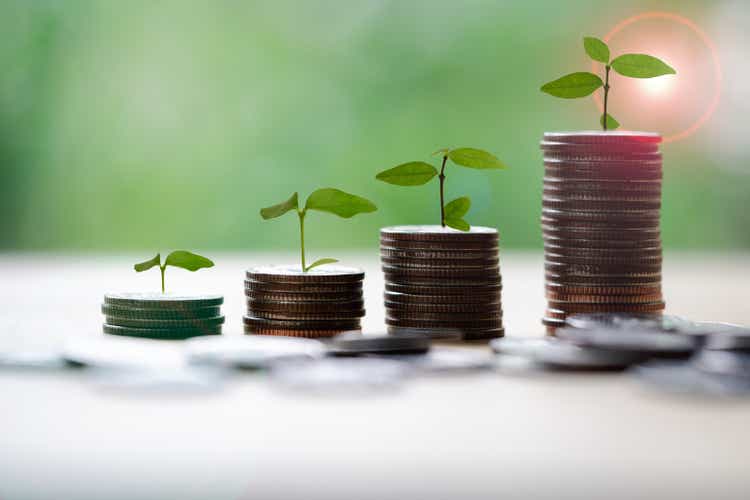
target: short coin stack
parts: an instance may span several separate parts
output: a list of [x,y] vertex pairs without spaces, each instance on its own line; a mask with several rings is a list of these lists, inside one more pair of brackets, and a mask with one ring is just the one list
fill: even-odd
[[395,226],[381,229],[381,262],[385,277],[385,297],[386,319],[389,333],[421,332],[434,338],[456,337],[466,340],[479,340],[504,336],[501,297],[502,283],[499,266],[498,233],[494,228],[472,227],[470,231],[464,232],[438,226]]
[[361,318],[365,315],[362,287],[365,272],[358,269],[340,266],[326,265],[304,272],[297,266],[270,266],[253,268],[246,272],[245,289],[247,304],[247,315],[243,318],[245,333],[253,334],[316,338],[331,337],[343,332],[361,330]]
[[156,339],[174,340],[206,335],[222,334],[222,326],[225,319],[221,312],[223,297],[218,295],[192,296],[152,293],[118,293],[105,295],[101,311],[105,316],[104,333],[108,334]]
[[566,316],[578,313],[615,312],[660,315],[664,308],[661,284],[662,252],[660,233],[660,217],[662,174],[662,158],[659,149],[660,135],[632,132],[579,132],[575,133],[546,133],[541,144],[545,167],[541,222],[544,240],[546,289],[548,308],[543,321],[550,333],[564,324]]

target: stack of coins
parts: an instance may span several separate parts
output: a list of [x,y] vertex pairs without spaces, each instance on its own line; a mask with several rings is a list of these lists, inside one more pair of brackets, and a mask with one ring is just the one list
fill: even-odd
[[385,278],[385,298],[386,320],[389,333],[421,332],[434,338],[456,337],[466,340],[479,340],[503,336],[501,295],[502,283],[499,266],[498,233],[494,228],[472,227],[470,231],[464,232],[438,226],[395,226],[381,229],[381,260]]
[[245,289],[247,304],[247,313],[244,319],[245,333],[253,334],[316,338],[331,337],[343,332],[361,330],[361,318],[365,315],[362,287],[365,272],[358,269],[339,266],[326,265],[304,272],[297,266],[256,267],[246,272]]
[[108,334],[156,339],[174,340],[206,335],[222,334],[222,326],[225,319],[221,312],[223,297],[218,295],[192,296],[183,296],[167,294],[127,293],[105,294],[102,312],[105,316],[103,331]]
[[541,145],[544,155],[545,171],[541,218],[545,252],[546,293],[548,308],[543,321],[550,334],[565,324],[566,316],[579,313],[615,312],[660,315],[664,308],[661,283],[662,249],[660,233],[662,158],[658,148],[662,138],[656,134],[633,132],[580,132],[576,133],[546,133]]

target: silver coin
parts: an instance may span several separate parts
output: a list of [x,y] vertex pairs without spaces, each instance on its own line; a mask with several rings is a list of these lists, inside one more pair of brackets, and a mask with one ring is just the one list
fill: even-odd
[[695,327],[705,335],[705,342],[704,346],[706,349],[723,350],[750,350],[750,328],[739,325],[729,323],[707,322],[698,322]]
[[692,354],[699,346],[700,340],[695,337],[669,332],[637,328],[625,330],[617,328],[610,328],[604,327],[580,329],[582,328],[567,328],[556,329],[556,336],[560,339],[585,347],[590,347],[673,357],[686,357]]
[[273,336],[244,336],[240,337],[220,336],[189,339],[185,344],[187,358],[189,363],[203,365],[213,365],[246,369],[258,369],[267,368],[275,363],[284,361],[314,359],[325,356],[326,350],[323,343],[314,339]]
[[605,313],[572,314],[566,318],[566,324],[571,327],[584,329],[602,327],[624,330],[637,330],[676,331],[682,333],[699,333],[695,323],[687,319],[672,315],[648,314]]
[[366,354],[417,354],[427,352],[430,348],[430,338],[424,335],[414,333],[368,335],[363,335],[357,332],[348,332],[334,337],[328,342],[328,352],[334,355],[347,356]]
[[409,375],[410,371],[405,364],[389,360],[365,358],[327,358],[321,360],[297,362],[287,362],[274,364],[270,372],[272,381],[281,389],[314,393],[352,393],[378,391],[396,389],[403,380]]
[[474,372],[492,369],[495,365],[495,358],[485,351],[458,347],[440,347],[433,347],[426,354],[404,355],[378,355],[382,358],[406,363],[416,371],[422,373],[432,374],[453,373]]
[[691,360],[692,365],[701,371],[713,374],[747,378],[750,382],[750,352],[738,351],[714,350],[704,349],[695,355]]
[[605,370],[624,369],[631,365],[644,361],[648,356],[641,353],[578,346],[572,343],[553,338],[505,338],[493,339],[489,345],[496,353],[526,358],[545,366],[563,369],[580,370]]
[[648,363],[634,367],[631,371],[639,381],[660,390],[674,393],[715,397],[744,396],[750,396],[750,380],[743,377],[724,376],[709,373],[697,369],[692,363],[684,362],[677,362],[653,361]]

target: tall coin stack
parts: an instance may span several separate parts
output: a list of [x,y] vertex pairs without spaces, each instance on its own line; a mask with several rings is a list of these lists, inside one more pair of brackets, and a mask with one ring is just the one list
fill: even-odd
[[457,337],[466,340],[479,340],[504,336],[501,298],[502,282],[499,266],[498,233],[494,228],[472,227],[470,231],[464,232],[438,226],[395,226],[380,229],[381,261],[385,279],[385,298],[386,320],[389,333],[419,332],[434,338]]
[[660,218],[662,175],[661,135],[636,132],[576,132],[570,133],[546,133],[541,143],[545,167],[541,222],[544,242],[547,309],[543,322],[551,335],[557,327],[564,326],[566,316],[578,313],[617,312],[659,316],[665,307],[661,286],[662,248],[660,234]]
[[245,291],[247,302],[247,314],[243,317],[245,334],[253,334],[317,338],[331,337],[343,332],[361,330],[361,318],[365,315],[362,285],[365,273],[358,269],[340,266],[326,265],[304,272],[297,266],[270,266],[253,268],[246,272]]
[[102,312],[105,316],[104,333],[109,334],[155,339],[176,340],[199,336],[221,334],[225,317],[220,313],[224,297],[217,295],[193,296],[184,296],[168,294],[120,293],[120,294],[105,294]]

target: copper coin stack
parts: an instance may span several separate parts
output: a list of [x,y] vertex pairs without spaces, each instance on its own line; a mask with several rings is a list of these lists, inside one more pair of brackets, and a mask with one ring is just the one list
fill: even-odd
[[361,318],[365,315],[362,287],[365,272],[358,269],[340,266],[326,265],[304,272],[297,266],[270,266],[253,268],[246,272],[245,289],[247,312],[243,318],[245,334],[253,334],[316,338],[332,337],[343,332],[361,330]]
[[389,333],[419,332],[434,338],[459,338],[465,340],[478,340],[500,337],[504,334],[501,299],[502,281],[499,266],[498,233],[494,228],[472,227],[470,231],[464,232],[438,226],[395,226],[381,229],[381,261],[385,279],[385,296],[386,321]]
[[576,132],[570,133],[546,133],[541,145],[544,155],[545,170],[541,220],[545,253],[545,276],[548,307],[543,321],[549,334],[553,334],[556,328],[564,325],[566,316],[579,313],[614,312],[660,315],[665,307],[661,287],[662,251],[660,224],[662,174],[661,135],[636,132]]

